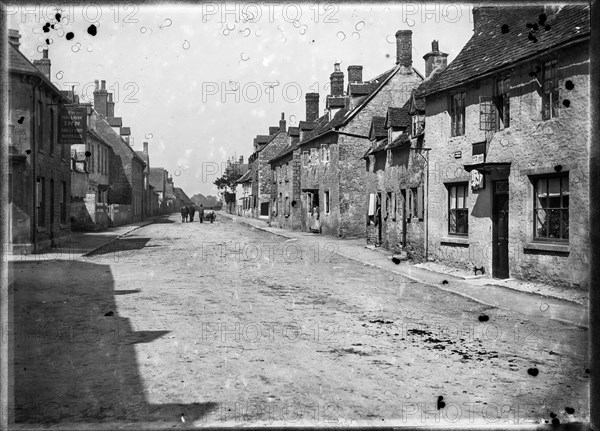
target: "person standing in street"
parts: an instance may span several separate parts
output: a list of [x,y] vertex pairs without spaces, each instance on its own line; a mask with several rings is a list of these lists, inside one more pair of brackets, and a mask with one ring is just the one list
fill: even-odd
[[198,211],[198,215],[200,223],[203,223],[204,215],[204,209],[202,203]]
[[192,222],[194,221],[194,217],[196,210],[194,205],[190,205],[189,208],[189,221]]

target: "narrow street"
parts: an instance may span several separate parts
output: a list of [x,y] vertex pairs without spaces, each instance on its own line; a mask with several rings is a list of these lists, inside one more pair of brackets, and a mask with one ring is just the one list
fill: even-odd
[[301,240],[288,240],[219,216],[215,223],[183,223],[175,213],[162,220],[140,228],[87,257],[77,255],[69,259],[14,262],[15,321],[15,411],[17,423],[63,424],[74,422],[102,422],[112,428],[126,422],[167,422],[177,426],[250,425],[471,425],[589,421],[588,396],[587,330],[553,320],[542,320],[506,310],[486,306],[457,295],[340,256],[318,244],[308,234]]

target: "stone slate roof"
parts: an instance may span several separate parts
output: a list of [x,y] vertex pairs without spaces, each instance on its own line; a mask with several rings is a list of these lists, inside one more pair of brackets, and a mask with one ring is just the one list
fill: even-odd
[[[343,126],[349,122],[357,113],[361,111],[375,95],[385,84],[389,79],[399,71],[400,67],[397,65],[365,83],[370,87],[370,92],[359,105],[350,110],[346,108],[341,108],[329,122],[327,113],[317,120],[317,127],[304,137],[304,139],[296,144],[286,149],[269,161],[269,163],[273,162],[291,153],[296,149],[326,133],[333,132],[338,128]],[[414,68],[412,70],[422,78],[422,75]],[[302,126],[302,121],[299,125]]]
[[387,132],[385,126],[385,122],[386,118],[379,116],[372,117],[370,134],[370,138],[373,139],[378,138],[382,138],[387,136]]
[[302,130],[313,130],[317,125],[318,124],[314,121],[300,121],[299,124],[299,129]]
[[288,132],[289,136],[299,136],[300,131],[299,128],[300,127],[289,127]]
[[131,135],[131,132],[130,127],[122,127],[121,130],[121,134],[122,136],[126,136]]
[[239,184],[249,182],[251,181],[251,170],[248,170],[235,182]]
[[175,197],[183,201],[184,204],[188,204],[193,205],[193,202],[181,188],[175,187],[174,186],[173,190]]
[[392,142],[385,146],[385,149],[390,149],[401,146],[405,144],[410,144],[410,138],[409,134],[405,133],[402,133],[402,134],[395,138]]
[[400,128],[409,127],[411,124],[411,116],[409,113],[409,109],[405,107],[400,108],[394,107],[388,107],[388,108],[385,120],[385,128],[393,127],[396,128]]
[[346,105],[346,97],[344,96],[331,96],[326,98],[326,104],[327,108],[344,108]]
[[349,86],[349,93],[354,96],[358,96],[367,95],[372,91],[372,84],[366,83],[350,83]]
[[48,87],[62,99],[66,102],[69,102],[68,98],[47,78],[30,62],[18,48],[9,43],[8,50],[9,54],[8,63],[8,68],[9,72],[39,76]]
[[105,119],[107,120],[107,121],[110,126],[115,127],[122,127],[122,118],[120,117],[110,117]]
[[377,143],[376,145],[368,150],[363,157],[363,158],[367,158],[369,155],[374,154],[385,149],[388,143],[388,139],[386,138]]
[[[475,79],[485,74],[541,53],[568,42],[586,39],[590,33],[590,9],[588,5],[565,5],[556,13],[548,15],[544,25],[539,25],[540,16],[544,11],[544,6],[505,7],[481,7],[478,29],[450,65],[421,84],[417,91],[417,96],[423,96],[439,91],[445,90]],[[537,39],[536,43],[528,38],[531,30],[526,24],[538,24],[538,30],[532,32]],[[503,33],[502,25],[508,25],[508,32]],[[549,30],[544,29],[546,24],[550,26]]]

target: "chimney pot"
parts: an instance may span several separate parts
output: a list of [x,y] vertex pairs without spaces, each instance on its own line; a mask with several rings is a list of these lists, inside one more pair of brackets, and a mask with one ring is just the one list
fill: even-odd
[[104,80],[101,81],[101,87],[102,88],[98,89],[98,80],[95,81],[96,88],[93,94],[94,98],[94,109],[103,117],[109,117],[108,100],[108,95],[105,86],[106,81]]
[[99,80],[96,79],[94,82],[95,82],[95,90],[98,91],[99,89]]
[[148,152],[148,142],[143,142],[143,152],[147,154]]
[[344,74],[340,70],[340,63],[334,63],[334,72],[330,76],[330,95],[336,97],[343,96],[344,88]]
[[279,123],[279,129],[281,132],[285,132],[286,130],[286,121],[284,115],[284,113],[281,114],[281,119]]
[[48,49],[43,49],[43,57],[44,59],[48,59]]
[[432,72],[437,69],[441,68],[445,68],[447,65],[447,60],[448,54],[439,51],[438,41],[434,40],[432,43],[432,51],[424,55],[423,58],[425,61],[425,74],[428,78]]
[[397,59],[396,64],[405,67],[412,67],[412,30],[400,30],[395,33],[396,38],[397,52]]

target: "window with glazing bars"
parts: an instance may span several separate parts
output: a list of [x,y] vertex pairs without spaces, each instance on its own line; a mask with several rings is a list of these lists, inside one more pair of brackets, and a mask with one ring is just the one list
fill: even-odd
[[450,105],[451,127],[451,136],[457,136],[464,135],[465,131],[465,92],[461,92],[455,94],[450,97]]
[[534,191],[534,238],[546,240],[569,241],[569,183],[568,174],[539,177],[533,179]]
[[544,121],[558,116],[559,86],[557,60],[552,60],[544,63],[542,72],[543,76],[542,87],[542,117]]
[[498,114],[498,129],[508,128],[510,125],[510,79],[507,77],[496,80],[496,92],[495,103]]
[[447,185],[448,189],[449,201],[448,206],[449,210],[448,217],[448,230],[449,234],[458,235],[468,235],[468,212],[467,203],[468,183],[462,183],[458,184]]

